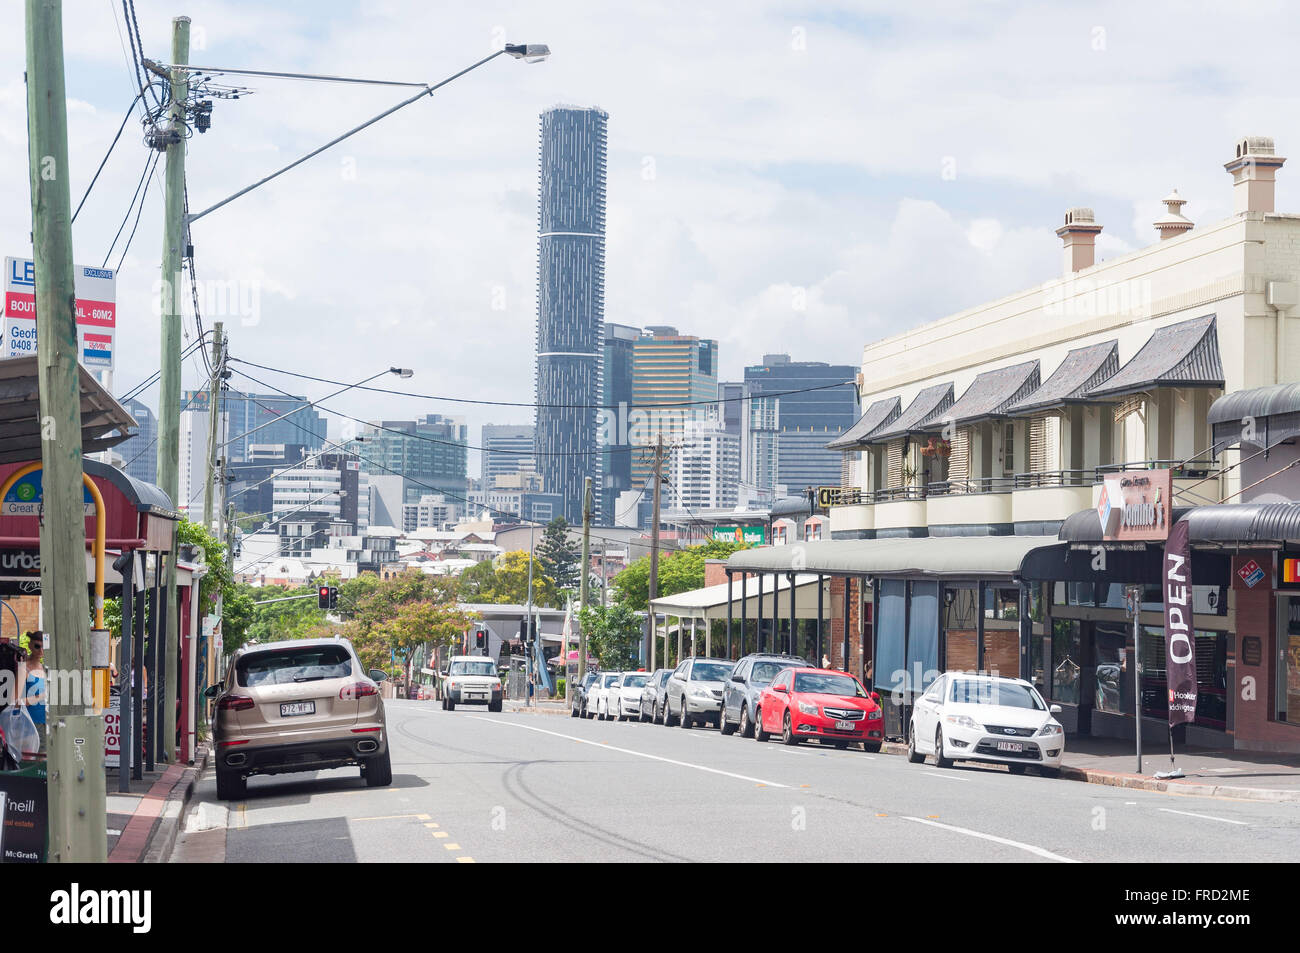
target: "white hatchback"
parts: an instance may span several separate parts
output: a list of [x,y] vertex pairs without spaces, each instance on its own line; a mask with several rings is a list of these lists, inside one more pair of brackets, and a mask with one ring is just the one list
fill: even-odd
[[910,722],[908,760],[919,764],[931,753],[939,767],[950,767],[955,760],[971,760],[1007,764],[1012,773],[1022,773],[1027,765],[1035,766],[1044,774],[1058,774],[1065,743],[1063,727],[1053,716],[1062,710],[1056,704],[1049,707],[1035,688],[1023,679],[961,673],[942,674],[915,703]]

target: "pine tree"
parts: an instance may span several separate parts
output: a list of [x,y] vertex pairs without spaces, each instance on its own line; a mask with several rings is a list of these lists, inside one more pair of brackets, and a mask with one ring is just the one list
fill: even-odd
[[557,516],[546,525],[543,537],[536,550],[536,555],[539,565],[547,576],[553,581],[558,590],[572,590],[577,588],[579,583],[579,555],[578,546],[568,537],[568,524],[563,516]]

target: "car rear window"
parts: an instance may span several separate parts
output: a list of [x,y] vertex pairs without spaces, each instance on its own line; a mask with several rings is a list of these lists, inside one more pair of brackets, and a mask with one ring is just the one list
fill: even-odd
[[346,648],[339,645],[325,645],[252,653],[244,656],[236,663],[236,675],[239,686],[254,687],[265,685],[287,684],[333,678],[349,677],[352,673],[352,659]]

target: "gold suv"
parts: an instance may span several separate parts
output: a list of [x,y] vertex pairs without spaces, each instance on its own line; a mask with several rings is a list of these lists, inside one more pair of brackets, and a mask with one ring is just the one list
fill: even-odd
[[358,765],[369,787],[391,785],[391,764],[386,735],[385,712],[377,683],[388,676],[380,670],[364,671],[350,642],[344,639],[312,639],[243,646],[231,659],[224,681],[208,688],[207,697],[216,699],[214,733],[218,798],[226,801],[244,797],[249,775],[300,772]]

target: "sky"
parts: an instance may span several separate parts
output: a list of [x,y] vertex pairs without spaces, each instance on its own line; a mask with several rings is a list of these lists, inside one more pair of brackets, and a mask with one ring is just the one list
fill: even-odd
[[[863,344],[1056,277],[1062,265],[1057,228],[1072,205],[1096,209],[1101,259],[1153,243],[1161,196],[1177,187],[1193,222],[1207,224],[1231,214],[1231,179],[1222,168],[1242,135],[1272,135],[1284,157],[1298,138],[1295,51],[1300,22],[1284,3],[809,2],[782,0],[610,3],[546,0],[451,5],[380,0],[271,3],[242,0],[134,0],[146,56],[167,62],[173,15],[192,18],[192,64],[426,82],[441,80],[507,43],[548,43],[553,56],[541,65],[500,57],[192,225],[205,322],[224,320],[233,357],[349,383],[400,365],[415,374],[376,382],[423,398],[353,391],[325,405],[365,419],[463,414],[475,444],[482,423],[532,423],[531,408],[464,405],[431,396],[526,403],[533,401],[539,112],[555,104],[597,105],[609,113],[606,320],[631,325],[665,324],[718,341],[722,379],[737,379],[766,353],[788,352],[794,359],[858,364]],[[225,76],[254,93],[214,104],[211,130],[188,141],[187,182],[192,211],[209,206],[406,97],[404,89]],[[65,0],[64,28],[73,204],[78,202],[136,91],[119,0]],[[121,395],[160,366],[156,303],[163,207],[160,165],[119,273],[116,390]],[[0,159],[0,255],[30,256],[22,29],[0,31]],[[73,226],[76,262],[100,266],[120,226],[149,154],[133,118]],[[242,366],[263,381],[316,399],[338,388]],[[1278,174],[1277,208],[1300,211],[1287,169]],[[202,363],[190,357],[183,386],[202,385]],[[232,386],[267,389],[236,373]],[[110,257],[116,266],[133,215]],[[156,384],[141,399],[156,408]]]

